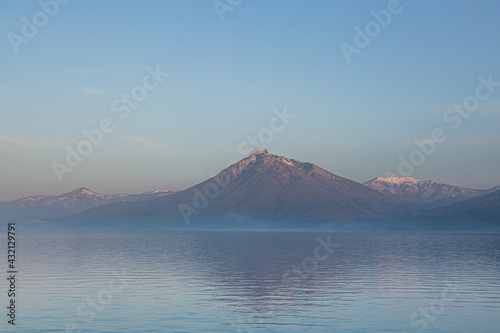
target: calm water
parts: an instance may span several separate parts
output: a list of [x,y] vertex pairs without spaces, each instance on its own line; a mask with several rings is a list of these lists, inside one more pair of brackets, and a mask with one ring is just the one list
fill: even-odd
[[[500,332],[500,235],[460,234],[382,234],[195,232],[163,231],[21,231],[18,236],[18,315],[16,329],[9,327],[4,313],[0,331],[33,332],[162,332],[472,332]],[[0,301],[6,304],[7,279],[1,278]],[[2,262],[2,276],[6,274],[6,264]],[[0,241],[2,248],[6,247],[4,236]]]

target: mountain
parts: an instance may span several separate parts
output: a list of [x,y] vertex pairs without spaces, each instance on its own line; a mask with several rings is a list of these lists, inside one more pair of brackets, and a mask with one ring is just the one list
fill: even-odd
[[490,229],[493,228],[497,231],[500,231],[500,190],[469,199],[459,203],[445,207],[419,213],[416,219],[420,225],[427,228],[431,227],[435,229],[449,229],[472,230]]
[[422,209],[430,209],[442,207],[463,201],[467,199],[492,192],[500,188],[500,186],[487,190],[482,190],[470,189],[441,183],[428,180],[427,181],[406,177],[390,177],[386,178],[378,177],[365,183],[365,185],[382,193],[391,194],[396,195],[403,200],[420,205]]
[[381,193],[357,182],[335,175],[310,163],[304,163],[264,151],[249,156],[221,171],[218,175],[192,187],[165,197],[141,202],[127,203],[119,203],[97,207],[76,216],[58,219],[58,222],[67,224],[74,223],[103,222],[136,225],[144,225],[150,221],[159,221],[166,226],[176,221],[185,227],[185,223],[207,221],[239,220],[243,223],[257,220],[290,222],[294,221],[353,222],[389,220],[410,210],[411,206],[403,202],[394,195]]
[[71,192],[57,196],[45,196],[41,195],[25,197],[12,201],[4,201],[0,202],[0,218],[7,220],[14,220],[19,221],[45,219],[76,214],[89,209],[102,205],[123,201],[128,202],[148,200],[168,195],[173,193],[173,191],[165,191],[161,190],[148,192],[141,194],[127,194],[105,195],[98,194],[86,188],[82,187]]

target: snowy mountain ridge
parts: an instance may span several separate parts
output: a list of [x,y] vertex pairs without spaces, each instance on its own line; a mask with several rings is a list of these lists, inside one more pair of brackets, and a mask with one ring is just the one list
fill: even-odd
[[6,219],[21,220],[40,219],[49,218],[79,213],[88,209],[111,203],[120,202],[130,202],[154,199],[175,193],[175,191],[158,190],[146,192],[141,194],[125,194],[105,195],[94,192],[85,187],[82,187],[65,194],[57,195],[37,195],[25,197],[11,201],[4,201],[0,202],[0,217]]
[[388,194],[395,194],[404,200],[427,206],[427,208],[433,208],[455,203],[461,201],[474,197],[490,193],[499,188],[498,186],[487,190],[482,190],[466,188],[437,182],[429,180],[421,180],[408,177],[378,177],[364,183],[367,186],[380,192]]

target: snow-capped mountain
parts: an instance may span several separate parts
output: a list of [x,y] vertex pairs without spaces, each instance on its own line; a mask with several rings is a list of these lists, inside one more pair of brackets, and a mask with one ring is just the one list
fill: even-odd
[[[499,186],[488,190],[477,190],[406,177],[400,178],[376,178],[364,185],[329,172],[315,165],[262,151],[251,155],[228,167],[215,176],[190,188],[180,191],[152,191],[136,195],[127,194],[101,195],[84,188],[59,196],[32,196],[9,202],[0,202],[0,217],[19,220],[44,219],[43,227],[80,227],[181,228],[190,227],[213,228],[233,226],[253,227],[258,226],[305,227],[322,228],[326,226],[344,227],[353,222],[357,228],[423,230],[442,220],[447,230],[458,230],[465,226],[452,224],[464,216],[467,227],[482,224],[493,228],[500,220]],[[465,204],[449,205],[461,201]],[[447,206],[441,210],[431,209]],[[487,209],[485,215],[480,212]]]
[[481,190],[465,188],[441,183],[428,180],[427,181],[406,177],[378,177],[365,183],[365,185],[382,193],[393,194],[404,200],[418,204],[427,209],[442,207],[462,201],[474,197],[492,192],[500,187],[496,187],[488,190]]
[[160,190],[147,192],[140,194],[126,194],[104,195],[96,193],[86,188],[82,187],[68,193],[56,196],[46,196],[42,195],[30,196],[11,201],[6,201],[0,202],[0,217],[4,219],[10,219],[20,221],[36,219],[45,219],[68,215],[76,214],[95,207],[116,202],[130,202],[148,200],[172,194],[175,191],[170,191]]
[[125,221],[137,221],[134,223],[145,223],[144,221],[159,221],[167,226],[171,221],[180,222],[185,227],[183,219],[187,216],[195,222],[210,219],[218,221],[228,217],[259,220],[302,221],[344,222],[390,219],[398,214],[408,211],[409,205],[393,195],[381,193],[359,183],[333,174],[310,163],[305,163],[263,151],[249,156],[223,170],[216,176],[190,188],[162,198],[140,202],[107,205],[95,208],[73,217],[57,219],[62,223],[97,221],[121,223]]

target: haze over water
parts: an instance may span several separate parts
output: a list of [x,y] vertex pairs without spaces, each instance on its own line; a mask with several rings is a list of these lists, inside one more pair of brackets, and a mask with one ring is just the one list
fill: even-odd
[[[19,242],[19,313],[15,332],[115,332],[405,332],[498,332],[500,322],[500,234],[388,234],[251,232],[116,231],[20,231]],[[329,253],[322,248],[317,254],[318,237],[326,242],[329,236],[334,250]],[[0,329],[7,332],[9,328],[3,320]]]

